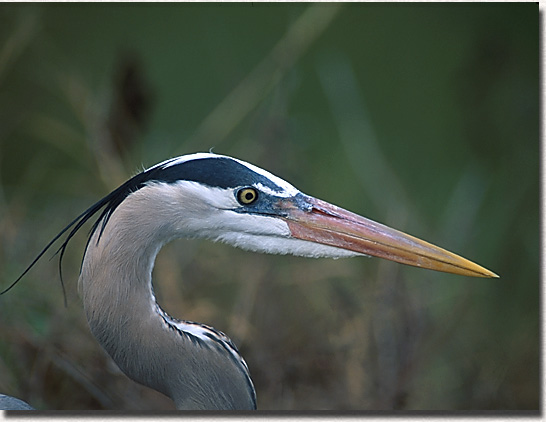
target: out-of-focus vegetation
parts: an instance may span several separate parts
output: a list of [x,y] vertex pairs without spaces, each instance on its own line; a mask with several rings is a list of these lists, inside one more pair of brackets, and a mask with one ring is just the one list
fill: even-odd
[[[237,5],[207,4],[112,5],[108,4],[0,5],[0,248],[1,288],[15,280],[48,241],[82,211],[141,168],[179,154],[210,150],[253,162],[292,182],[301,190],[450,249],[499,273],[500,280],[478,279],[430,272],[375,259],[321,260],[252,254],[222,245],[196,241],[175,241],[160,253],[154,272],[155,288],[162,306],[173,316],[210,324],[232,336],[250,366],[261,409],[448,410],[539,409],[539,125],[538,6],[534,4],[350,5],[250,4]],[[0,297],[0,391],[26,400],[39,409],[173,409],[172,403],[162,395],[128,380],[110,360],[89,333],[77,293],[77,276],[87,236],[82,232],[70,245],[63,267],[69,307],[64,308],[56,261],[47,254],[10,293]]]

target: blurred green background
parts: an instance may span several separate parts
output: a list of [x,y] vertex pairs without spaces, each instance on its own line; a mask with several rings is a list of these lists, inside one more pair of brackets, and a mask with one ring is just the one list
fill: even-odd
[[[143,167],[177,155],[210,149],[240,158],[272,171],[308,193],[447,248],[499,273],[500,280],[478,279],[431,272],[376,259],[322,260],[253,254],[217,244],[180,240],[163,248],[153,273],[159,302],[173,316],[207,323],[229,334],[247,360],[256,387],[259,409],[404,410],[526,410],[539,408],[539,17],[537,4],[248,4],[112,4],[0,5],[0,263],[2,288],[14,281],[49,240],[82,211]],[[56,261],[49,252],[15,288],[0,298],[0,391],[26,400],[39,409],[174,409],[167,398],[124,377],[89,333],[77,291],[78,270],[86,239],[85,230],[73,240],[62,265],[69,307],[64,308]]]

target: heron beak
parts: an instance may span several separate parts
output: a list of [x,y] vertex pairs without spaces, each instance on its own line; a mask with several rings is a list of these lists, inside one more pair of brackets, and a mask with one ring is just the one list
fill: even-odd
[[294,202],[288,200],[282,207],[285,212],[284,217],[294,238],[315,242],[393,261],[422,268],[468,276],[498,278],[496,274],[466,259],[434,245],[363,217],[316,198],[306,196],[302,198],[294,198]]

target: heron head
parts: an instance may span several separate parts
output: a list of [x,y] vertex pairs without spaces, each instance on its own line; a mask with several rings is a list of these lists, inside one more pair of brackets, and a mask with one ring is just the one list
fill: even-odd
[[[495,277],[494,273],[446,250],[313,197],[304,194],[289,183],[262,169],[238,159],[214,154],[200,153],[175,158],[159,164],[145,171],[149,179],[143,183],[149,189],[157,188],[160,195],[169,197],[169,217],[174,223],[178,236],[201,237],[223,242],[245,249],[265,253],[288,254],[310,257],[328,257],[335,258],[359,255],[373,256],[423,268],[470,276]],[[147,189],[142,189],[142,195],[148,195]]]

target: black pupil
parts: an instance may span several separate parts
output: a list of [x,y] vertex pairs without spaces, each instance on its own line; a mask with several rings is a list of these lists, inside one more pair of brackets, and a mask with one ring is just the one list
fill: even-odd
[[251,192],[247,192],[245,195],[245,199],[248,201],[250,201],[254,198],[254,194]]

